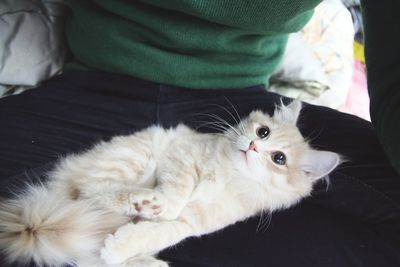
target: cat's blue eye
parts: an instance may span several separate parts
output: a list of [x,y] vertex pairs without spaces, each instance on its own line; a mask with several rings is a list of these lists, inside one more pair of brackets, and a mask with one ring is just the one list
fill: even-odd
[[278,151],[271,153],[271,158],[273,162],[279,165],[285,165],[286,163],[286,158],[285,154],[279,151]]
[[270,129],[266,126],[262,126],[258,128],[257,127],[256,133],[259,138],[263,139],[269,136],[270,132]]

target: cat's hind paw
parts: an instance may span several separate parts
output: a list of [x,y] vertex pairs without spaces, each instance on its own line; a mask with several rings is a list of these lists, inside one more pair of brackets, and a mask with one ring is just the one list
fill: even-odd
[[152,190],[143,190],[136,192],[131,192],[129,195],[129,200],[131,207],[132,215],[138,216],[145,219],[152,219],[158,217],[164,210],[165,201],[163,201],[162,196],[156,193]]

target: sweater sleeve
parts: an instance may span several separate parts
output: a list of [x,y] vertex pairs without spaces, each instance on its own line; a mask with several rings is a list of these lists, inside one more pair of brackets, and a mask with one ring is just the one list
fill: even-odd
[[362,0],[362,4],[365,34],[365,51],[367,70],[368,88],[371,101],[370,105],[371,119],[377,135],[392,164],[400,174],[400,49],[400,37],[399,33],[400,21],[400,16],[398,12],[400,9],[400,2],[397,0]]

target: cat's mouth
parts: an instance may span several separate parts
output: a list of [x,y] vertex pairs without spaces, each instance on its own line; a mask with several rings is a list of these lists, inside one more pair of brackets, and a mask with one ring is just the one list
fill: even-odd
[[242,157],[245,162],[248,168],[249,166],[250,168],[250,158],[256,154],[257,154],[259,153],[255,150],[240,150],[241,157]]
[[247,159],[247,155],[246,151],[242,150],[240,150],[240,154],[241,154],[243,158]]

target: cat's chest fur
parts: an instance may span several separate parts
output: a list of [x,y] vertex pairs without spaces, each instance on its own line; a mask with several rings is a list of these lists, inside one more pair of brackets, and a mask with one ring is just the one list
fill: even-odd
[[[214,135],[202,134],[197,133],[187,127],[182,125],[170,133],[166,132],[163,147],[163,149],[154,153],[154,155],[158,168],[168,173],[172,168],[179,172],[179,170],[183,171],[192,172],[196,176],[198,183],[202,180],[215,180],[221,164],[226,164],[226,162],[222,162],[221,157],[224,149],[221,138]],[[153,145],[154,151],[158,150],[154,143]]]
[[[234,168],[235,164],[234,160],[227,151],[232,150],[232,145],[228,143],[226,139],[215,135],[203,134],[199,134],[184,126],[180,126],[172,132],[167,144],[157,158],[157,167],[156,176],[160,178],[167,173],[176,173],[185,172],[193,174],[196,185],[189,201],[213,202],[218,201],[231,201],[227,199],[240,198],[244,201],[253,198],[254,194],[260,191],[260,186],[254,181],[250,181],[244,177]],[[178,177],[172,177],[174,180]]]

